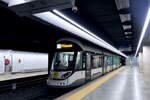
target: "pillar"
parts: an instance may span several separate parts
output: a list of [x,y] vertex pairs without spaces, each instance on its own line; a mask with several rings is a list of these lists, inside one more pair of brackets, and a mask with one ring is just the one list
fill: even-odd
[[143,72],[143,53],[141,52],[139,52],[138,61],[139,68],[140,72]]
[[150,82],[150,46],[143,46],[143,75],[145,80],[149,82]]

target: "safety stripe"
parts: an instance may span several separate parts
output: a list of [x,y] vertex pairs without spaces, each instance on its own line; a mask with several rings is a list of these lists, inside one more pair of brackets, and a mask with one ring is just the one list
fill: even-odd
[[76,92],[73,94],[65,98],[64,100],[80,100],[90,93],[91,92],[95,90],[97,88],[103,84],[108,80],[113,77],[113,76],[117,74],[125,68],[123,67],[120,68],[112,72],[101,78],[95,82],[90,84],[81,90]]

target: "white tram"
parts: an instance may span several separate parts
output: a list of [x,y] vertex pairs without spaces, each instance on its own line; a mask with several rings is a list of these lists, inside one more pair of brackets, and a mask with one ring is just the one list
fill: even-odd
[[83,84],[88,81],[96,78],[117,68],[121,66],[120,59],[121,57],[115,54],[113,54],[101,48],[96,48],[82,43],[77,40],[66,38],[67,39],[62,39],[57,42],[57,45],[56,52],[53,59],[51,68],[50,69],[50,73],[47,83],[50,87],[62,87],[60,88],[76,86]]

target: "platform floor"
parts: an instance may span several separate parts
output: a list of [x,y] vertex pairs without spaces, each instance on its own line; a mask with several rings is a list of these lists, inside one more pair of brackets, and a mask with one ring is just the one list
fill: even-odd
[[150,85],[146,85],[142,79],[142,75],[141,77],[140,75],[137,68],[127,68],[122,72],[120,72],[120,73],[109,80],[104,84],[97,88],[92,92],[83,98],[82,100],[149,100],[150,98]]
[[[109,100],[149,100],[150,98],[150,84],[145,82],[144,81],[141,73],[139,73],[139,71],[137,67],[134,67],[130,68],[124,68],[123,71],[119,72],[115,75],[113,76],[105,82],[97,87],[93,90],[90,90],[95,86],[93,85],[93,86],[86,89],[87,86],[88,88],[88,85],[95,84],[97,81],[97,79],[95,82],[88,84],[85,86],[81,88],[74,91],[75,92],[70,93],[64,97],[62,95],[61,99],[63,98],[65,100],[71,100],[71,98],[75,98],[74,100]],[[100,80],[102,79],[98,79],[98,82]],[[74,95],[78,93],[80,94],[76,95]],[[92,92],[87,92],[90,91]],[[59,97],[58,99],[60,99]],[[85,91],[82,91],[83,90]]]
[[9,74],[0,75],[0,81],[4,81],[16,79],[30,77],[37,76],[44,75],[48,74],[48,71],[40,71],[42,72],[37,72],[23,73]]

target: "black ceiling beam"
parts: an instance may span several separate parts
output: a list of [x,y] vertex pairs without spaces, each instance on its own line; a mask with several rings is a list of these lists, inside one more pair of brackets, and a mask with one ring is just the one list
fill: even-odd
[[6,8],[8,5],[5,3],[1,1],[0,2],[0,6]]
[[132,29],[130,28],[126,29],[125,28],[124,32],[132,32]]
[[129,14],[130,13],[130,9],[128,8],[123,8],[119,10],[119,13],[122,14]]
[[131,21],[125,21],[121,23],[123,24],[121,25],[131,25]]
[[60,9],[58,10],[62,9],[71,8],[72,6],[71,0],[36,0],[34,1],[25,3],[17,5],[12,6],[8,7],[13,11],[17,13],[18,15],[22,16],[26,16],[36,13],[44,12],[45,11],[49,11],[55,9]]
[[98,19],[97,17],[96,21],[101,23],[104,22],[110,22],[116,20],[117,20],[118,16],[116,15],[100,15],[102,16],[98,16]]

